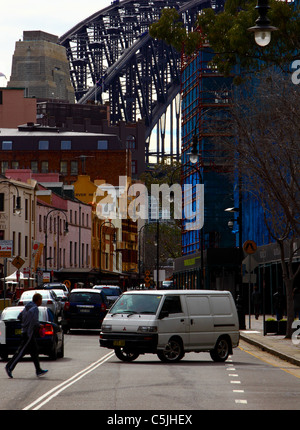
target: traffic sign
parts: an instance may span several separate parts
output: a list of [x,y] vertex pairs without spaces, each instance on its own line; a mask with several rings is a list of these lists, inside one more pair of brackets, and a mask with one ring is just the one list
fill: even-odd
[[17,258],[16,256],[12,262],[13,265],[18,269],[20,269],[23,265],[25,263],[25,259],[24,261],[20,256],[17,256]]
[[253,254],[255,253],[257,249],[257,245],[254,241],[250,240],[247,240],[243,245],[243,250],[248,254]]

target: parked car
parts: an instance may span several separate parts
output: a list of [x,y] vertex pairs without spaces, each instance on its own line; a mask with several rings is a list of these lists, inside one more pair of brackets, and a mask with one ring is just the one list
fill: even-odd
[[104,293],[96,289],[87,289],[75,289],[71,291],[69,298],[64,307],[62,323],[63,330],[66,334],[71,328],[100,328],[103,320],[107,312],[108,307],[108,302]]
[[60,309],[59,314],[62,315],[64,307],[65,302],[68,300],[68,295],[64,290],[60,289],[54,289],[50,291],[52,291],[56,294],[58,302],[60,306]]
[[32,301],[33,294],[38,293],[42,295],[42,305],[45,306],[51,310],[53,314],[57,317],[59,315],[60,311],[60,304],[56,295],[52,290],[45,290],[41,289],[39,290],[28,290],[22,293],[22,294],[18,303],[20,306],[24,305],[24,306],[31,301]]
[[62,283],[47,283],[43,285],[43,289],[55,289],[55,290],[59,289],[65,291],[68,295],[69,291],[66,285]]
[[[39,320],[42,326],[37,337],[37,342],[40,354],[48,355],[52,359],[62,358],[64,355],[64,335],[61,326],[57,323],[51,310],[44,306],[39,306]],[[9,355],[13,355],[16,351],[21,341],[21,322],[18,318],[19,314],[24,308],[24,306],[12,306],[4,309],[1,316],[1,320],[4,321],[6,329],[6,344],[0,344],[0,357],[5,360],[7,360]]]
[[119,286],[103,285],[96,285],[92,288],[103,292],[106,296],[108,301],[109,306],[111,306],[117,299],[122,293],[122,291]]

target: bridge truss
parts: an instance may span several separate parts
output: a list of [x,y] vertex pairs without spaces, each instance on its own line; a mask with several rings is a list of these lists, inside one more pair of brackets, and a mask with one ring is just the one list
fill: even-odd
[[[176,157],[179,161],[180,152],[179,141],[179,134],[177,131],[176,148],[173,150],[173,116],[176,122],[175,129],[179,130],[180,104],[177,99],[180,94],[180,53],[176,52],[172,47],[151,38],[148,33],[149,25],[159,19],[161,11],[164,7],[177,8],[187,29],[191,30],[197,15],[202,9],[212,7],[217,9],[218,5],[214,0],[126,0],[120,1],[116,0],[109,6],[82,21],[62,36],[59,43],[66,48],[69,61],[71,81],[74,87],[77,103],[84,104],[90,102],[101,103],[110,102],[110,120],[113,125],[120,121],[133,122],[144,119],[146,126],[146,163],[151,155],[156,156],[157,161],[166,156]],[[166,112],[170,105],[171,144],[168,152],[165,148],[166,125]],[[147,150],[151,133],[157,125],[157,140],[156,147],[153,152]],[[175,104],[175,114],[172,112]]]

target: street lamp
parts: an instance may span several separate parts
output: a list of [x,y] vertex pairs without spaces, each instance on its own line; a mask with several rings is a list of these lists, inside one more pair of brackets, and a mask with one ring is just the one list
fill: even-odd
[[[195,132],[192,139],[192,148],[190,153],[188,153],[189,157],[189,160],[192,165],[193,169],[197,172],[200,184],[203,184],[203,178],[202,174],[200,170],[196,165],[199,161],[200,155],[198,151],[198,138]],[[204,227],[200,228],[200,242],[201,264],[201,285],[203,289],[204,287],[204,241],[203,228]]]
[[16,191],[17,194],[15,207],[13,209],[14,213],[19,214],[21,213],[21,197],[19,195],[19,191],[17,186],[12,182],[8,180],[1,180],[0,183],[5,183],[9,185],[11,185],[15,187]]
[[47,272],[47,260],[48,262],[47,249],[48,240],[47,227],[48,219],[49,215],[53,212],[59,212],[63,213],[66,219],[65,224],[65,228],[64,233],[67,234],[68,232],[68,225],[67,216],[65,212],[59,209],[52,209],[47,213],[45,223],[45,272]]
[[100,235],[99,242],[99,282],[101,282],[102,265],[102,261],[101,257],[102,257],[101,253],[102,243],[102,229],[104,225],[109,224],[114,228],[115,232],[114,231],[113,243],[116,244],[116,228],[114,224],[111,221],[107,220],[109,221],[105,221],[100,225],[100,229],[99,233]]
[[255,22],[256,25],[247,30],[254,33],[255,41],[258,45],[263,47],[269,44],[271,40],[271,32],[277,30],[277,28],[270,25],[270,21],[267,17],[267,13],[270,8],[268,4],[268,0],[258,0],[255,9],[257,9],[259,13],[259,17]]

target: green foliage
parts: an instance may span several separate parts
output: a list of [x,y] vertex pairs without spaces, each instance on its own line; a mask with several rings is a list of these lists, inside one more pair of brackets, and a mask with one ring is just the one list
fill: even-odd
[[211,8],[205,9],[199,15],[195,24],[196,31],[187,33],[180,22],[178,14],[175,9],[165,9],[158,23],[153,24],[150,29],[150,35],[155,38],[161,39],[172,45],[179,51],[183,49],[188,56],[197,50],[207,39],[215,54],[213,62],[220,72],[227,76],[235,69],[236,74],[240,68],[245,72],[255,72],[274,65],[283,69],[298,56],[300,45],[300,24],[299,5],[275,0],[269,0],[270,9],[268,15],[272,26],[279,30],[273,32],[271,43],[267,46],[262,48],[255,43],[253,34],[247,30],[254,25],[257,18],[256,0],[226,0],[224,11],[217,14]]

